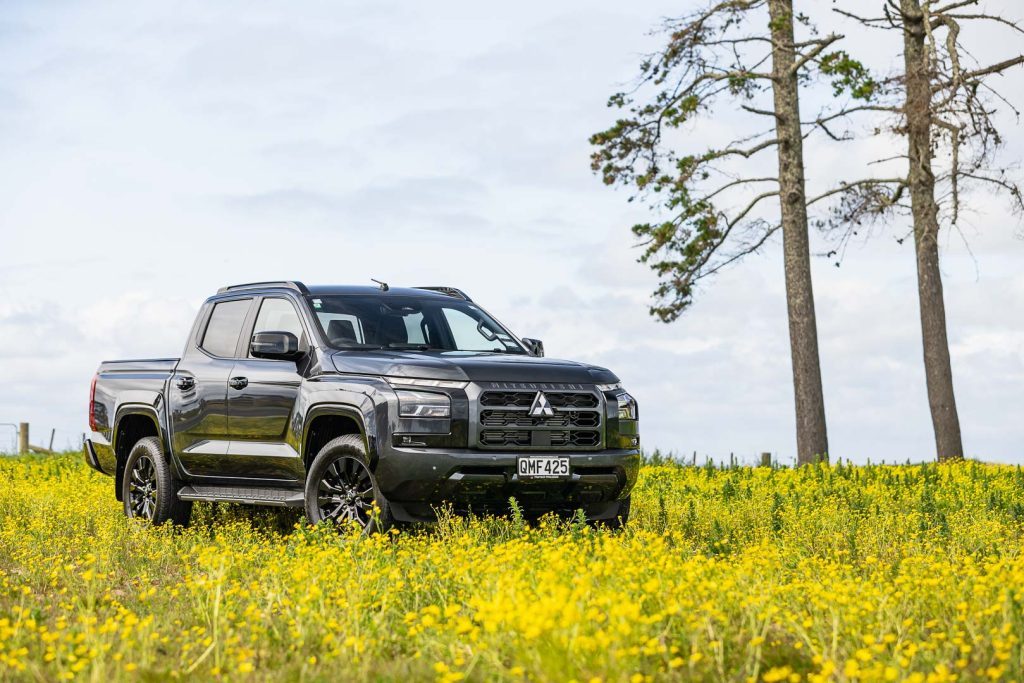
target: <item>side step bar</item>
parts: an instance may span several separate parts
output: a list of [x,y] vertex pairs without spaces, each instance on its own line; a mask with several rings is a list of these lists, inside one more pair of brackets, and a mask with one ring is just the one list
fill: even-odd
[[304,507],[304,492],[298,489],[249,486],[224,486],[190,485],[180,489],[177,494],[179,499],[193,501],[226,502],[284,507]]

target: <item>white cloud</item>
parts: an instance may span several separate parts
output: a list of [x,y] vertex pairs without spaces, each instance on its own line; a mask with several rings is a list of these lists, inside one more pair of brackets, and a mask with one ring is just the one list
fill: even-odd
[[[629,227],[650,214],[591,176],[587,137],[614,120],[605,98],[634,76],[639,56],[657,45],[647,30],[681,7],[666,0],[595,10],[591,2],[483,4],[460,0],[424,5],[391,2],[302,4],[302,11],[272,3],[95,4],[77,0],[60,4],[6,2],[0,9],[0,219],[4,258],[0,276],[0,422],[30,420],[38,434],[56,426],[59,444],[82,430],[89,377],[102,358],[177,355],[201,300],[227,282],[294,277],[320,283],[364,282],[373,276],[399,284],[433,283],[458,285],[520,333],[545,339],[548,354],[606,364],[622,377],[641,402],[645,444],[720,458],[770,450],[786,458],[794,451],[792,389],[779,242],[706,284],[691,310],[673,325],[656,324],[647,313],[656,278],[637,259]],[[922,371],[912,246],[894,241],[906,226],[891,226],[849,247],[840,269],[819,258],[813,263],[832,454],[862,460],[930,458],[932,439]],[[1021,461],[1024,358],[1024,279],[1020,275],[1020,226],[1004,203],[983,192],[969,197],[968,249],[955,234],[943,241],[947,307],[958,397],[968,452],[989,459]],[[807,143],[811,192],[842,171],[891,152],[891,141],[829,147],[816,137]],[[729,139],[741,120],[728,113],[679,136],[681,146]],[[1008,159],[1022,154],[1018,125],[1007,118]],[[1021,92],[1021,74],[1006,78],[1005,93]],[[996,48],[972,42],[981,58]],[[815,237],[816,252],[831,247]]]

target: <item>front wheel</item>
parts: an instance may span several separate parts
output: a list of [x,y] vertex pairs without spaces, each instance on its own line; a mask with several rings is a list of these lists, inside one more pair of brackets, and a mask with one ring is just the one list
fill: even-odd
[[612,518],[598,522],[598,526],[609,529],[614,530],[623,528],[628,521],[631,509],[631,495],[619,501],[619,507],[616,516]]
[[133,447],[126,461],[122,485],[122,496],[125,514],[130,518],[140,518],[157,525],[169,522],[184,526],[188,524],[193,506],[190,501],[182,501],[177,498],[178,482],[174,479],[158,437],[147,437],[138,441]]
[[313,524],[327,522],[342,526],[357,525],[366,535],[386,531],[394,524],[389,505],[380,492],[374,479],[366,464],[366,454],[362,439],[359,435],[345,435],[328,442],[315,457],[307,475],[305,491],[305,507],[308,520]]

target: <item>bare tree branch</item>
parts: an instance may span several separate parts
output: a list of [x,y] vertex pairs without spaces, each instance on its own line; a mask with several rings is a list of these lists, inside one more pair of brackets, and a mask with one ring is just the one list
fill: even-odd
[[775,118],[775,112],[771,111],[759,109],[745,105],[741,105],[741,109],[749,112],[755,114]]
[[[843,16],[845,16],[866,25],[882,23],[887,23],[891,20],[887,17],[868,18],[839,8],[832,8],[832,11]],[[878,27],[882,29],[886,27]]]
[[958,0],[947,5],[931,10],[932,15],[936,15],[943,14],[959,8],[978,4],[979,0]]
[[798,59],[796,61],[790,69],[790,73],[797,73],[809,62],[813,60],[832,44],[845,37],[837,34],[832,34],[824,39],[812,50]]
[[983,14],[949,14],[948,17],[960,20],[982,20],[993,21],[1007,26],[1020,33],[1024,33],[1024,29],[1016,22],[1001,17]]
[[779,139],[771,139],[750,148],[744,149],[727,148],[714,153],[714,158],[723,158],[727,156],[741,156],[745,158],[749,158],[761,151],[779,144]]
[[845,108],[827,116],[815,118],[815,120],[802,122],[806,125],[819,125],[830,122],[837,119],[846,117],[856,113],[871,111],[878,112],[901,113],[903,109],[894,105],[890,106],[882,105],[860,105],[855,107]]
[[702,272],[699,277],[694,278],[695,281],[709,277],[738,261],[745,256],[756,252],[781,228],[781,224],[775,224],[763,233],[763,235],[756,241],[746,246],[735,254],[712,267]]
[[951,194],[953,206],[951,223],[955,224],[958,222],[960,209],[960,197],[959,188],[960,168],[959,159],[962,128],[946,121],[939,117],[932,117],[932,124],[950,132],[952,140],[951,185]]
[[[965,72],[961,75],[960,82],[965,83],[973,82],[985,76],[1005,71],[1013,67],[1024,63],[1024,55],[1018,56],[981,69]],[[954,86],[957,81],[953,78],[949,78],[938,81],[933,87],[933,92],[937,92]]]
[[838,194],[848,192],[855,188],[867,186],[894,185],[907,185],[907,178],[868,178],[842,184],[838,187],[829,190],[812,198],[807,201],[808,206],[814,205],[820,201]]
[[759,178],[739,179],[728,183],[705,195],[704,199],[709,200],[714,198],[724,192],[735,187],[748,184],[768,182],[778,182],[778,177],[761,177]]
[[752,200],[731,220],[727,221],[727,229],[724,235],[725,236],[741,221],[759,204],[763,201],[772,197],[777,197],[781,193],[777,190],[763,193],[757,196]]
[[968,173],[964,172],[963,176],[983,183],[992,184],[1006,191],[1011,196],[1014,206],[1016,212],[1024,212],[1024,195],[1020,186],[1017,184],[1002,178],[994,178],[974,173]]

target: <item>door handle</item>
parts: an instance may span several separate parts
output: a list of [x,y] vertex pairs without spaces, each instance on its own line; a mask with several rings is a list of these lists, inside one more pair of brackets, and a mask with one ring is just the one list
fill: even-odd
[[230,386],[235,389],[240,390],[245,388],[248,384],[248,379],[245,377],[234,377],[229,380]]
[[192,389],[195,385],[195,379],[191,377],[184,376],[177,378],[176,385],[180,390],[185,391]]

